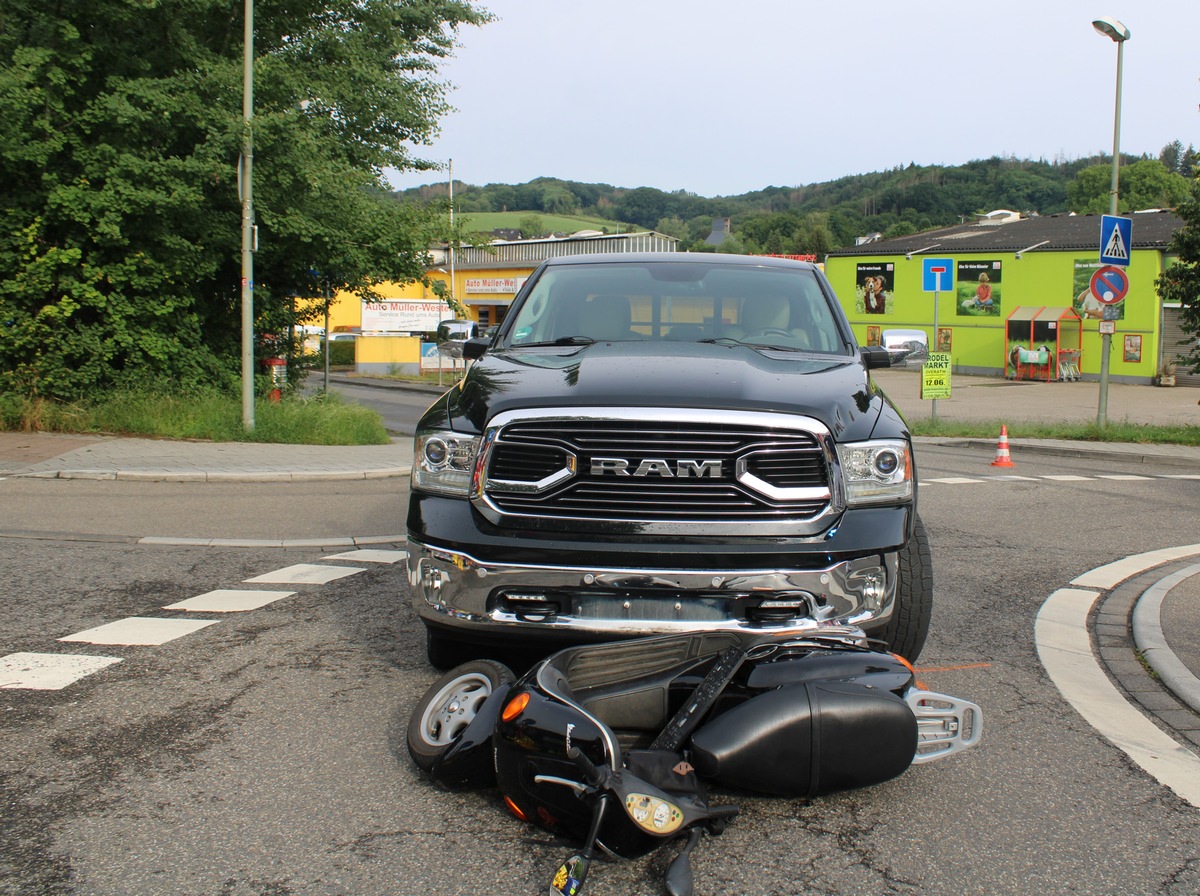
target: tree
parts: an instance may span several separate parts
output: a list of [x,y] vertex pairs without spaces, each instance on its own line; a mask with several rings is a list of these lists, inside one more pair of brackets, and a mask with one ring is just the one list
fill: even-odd
[[[233,382],[239,343],[240,223],[237,170],[242,140],[242,6],[222,0],[160,0],[154,3],[94,0],[86,4],[6,4],[0,35],[0,350],[0,388],[62,399],[129,383]],[[257,332],[287,324],[294,295],[318,295],[325,283],[369,295],[379,281],[420,279],[427,246],[444,224],[440,208],[395,202],[382,179],[384,169],[434,168],[411,150],[430,141],[447,106],[444,86],[432,76],[453,48],[458,28],[491,18],[465,0],[297,0],[257,4],[255,46],[254,193],[259,241],[254,289]]]
[[[1159,160],[1141,160],[1122,167],[1119,173],[1119,210],[1125,212],[1154,208],[1172,208],[1187,197],[1188,179],[1168,171]],[[1083,169],[1067,189],[1068,204],[1071,210],[1080,213],[1109,213],[1112,169],[1110,164],[1093,166]]]
[[1179,302],[1181,307],[1180,317],[1182,329],[1193,337],[1185,350],[1178,351],[1193,373],[1200,373],[1200,177],[1191,181],[1189,197],[1176,207],[1176,212],[1184,221],[1184,226],[1174,233],[1168,251],[1177,258],[1158,280],[1157,285],[1164,302]]
[[1163,147],[1159,156],[1159,160],[1167,171],[1175,173],[1181,173],[1180,168],[1184,149],[1181,141],[1177,139]]
[[518,222],[522,237],[528,239],[543,237],[547,232],[542,218],[538,214],[523,215]]

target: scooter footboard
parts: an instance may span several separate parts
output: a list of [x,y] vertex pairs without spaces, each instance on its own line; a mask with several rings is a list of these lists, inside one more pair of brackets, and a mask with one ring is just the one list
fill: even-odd
[[913,689],[907,694],[905,699],[917,720],[918,736],[917,752],[912,761],[914,765],[924,763],[949,756],[973,746],[979,742],[983,728],[983,716],[979,706],[969,701],[938,693]]

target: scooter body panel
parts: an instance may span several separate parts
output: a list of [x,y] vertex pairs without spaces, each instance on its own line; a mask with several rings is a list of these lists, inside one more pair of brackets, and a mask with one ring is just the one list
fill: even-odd
[[917,721],[905,702],[890,692],[851,682],[819,681],[792,684],[759,694],[706,723],[691,736],[693,762],[700,777],[728,786],[782,795],[810,796],[876,784],[899,775],[911,764],[917,745]]
[[495,767],[493,745],[493,733],[512,685],[505,683],[496,687],[459,739],[434,761],[430,774],[439,785],[448,789],[467,789],[489,786],[495,783]]

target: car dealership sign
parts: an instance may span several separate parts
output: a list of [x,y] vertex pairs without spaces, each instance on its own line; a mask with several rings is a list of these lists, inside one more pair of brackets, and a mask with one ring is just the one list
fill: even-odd
[[433,331],[437,329],[439,321],[452,316],[448,305],[442,302],[410,300],[383,300],[363,303],[361,328],[364,333],[404,333],[418,331]]

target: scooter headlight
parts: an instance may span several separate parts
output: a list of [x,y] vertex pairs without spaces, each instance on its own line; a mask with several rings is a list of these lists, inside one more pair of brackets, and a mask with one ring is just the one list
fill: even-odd
[[470,489],[479,443],[479,438],[450,431],[430,431],[417,434],[411,480],[413,488],[467,498]]
[[898,502],[911,499],[913,492],[913,469],[909,445],[903,440],[881,440],[868,442],[842,444],[837,446],[846,492],[847,503],[851,506],[855,505]]

